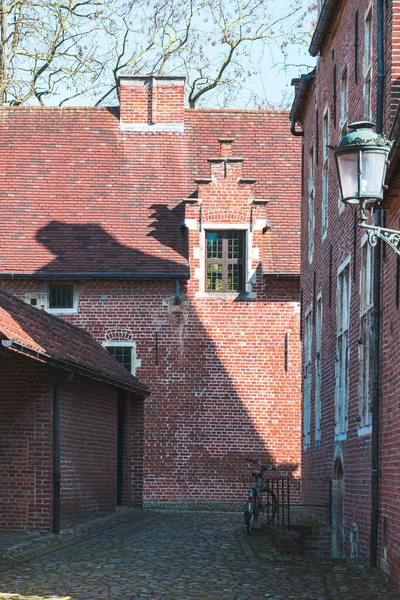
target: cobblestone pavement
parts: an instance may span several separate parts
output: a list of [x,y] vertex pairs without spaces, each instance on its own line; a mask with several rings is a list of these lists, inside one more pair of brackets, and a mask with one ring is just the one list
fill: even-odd
[[51,553],[0,573],[0,599],[31,600],[151,600],[288,600],[292,599],[321,600],[399,600],[400,596],[388,582],[380,571],[371,571],[364,566],[330,560],[309,559],[279,554],[274,548],[263,530],[256,530],[248,537],[241,513],[174,512],[143,511],[140,521],[126,524],[88,540]]

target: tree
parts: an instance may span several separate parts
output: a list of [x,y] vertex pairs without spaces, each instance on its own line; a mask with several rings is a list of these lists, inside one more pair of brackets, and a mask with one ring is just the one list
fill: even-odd
[[[223,92],[223,98],[230,98],[252,73],[251,63],[253,49],[257,44],[260,52],[273,44],[285,44],[287,39],[299,38],[303,31],[303,24],[312,9],[301,0],[291,0],[285,15],[277,14],[273,0],[138,0],[130,2],[121,0],[0,0],[0,94],[3,102],[11,104],[55,102],[55,97],[60,105],[81,96],[90,97],[95,104],[112,103],[118,94],[118,76],[124,72],[147,74],[179,73],[187,75],[187,88],[190,107],[198,106],[204,98]],[[272,10],[272,14],[267,14],[268,7]]]

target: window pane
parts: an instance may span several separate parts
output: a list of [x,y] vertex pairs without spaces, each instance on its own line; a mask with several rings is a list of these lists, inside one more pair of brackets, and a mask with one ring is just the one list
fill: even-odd
[[234,259],[232,258],[243,259],[243,242],[242,244],[243,236],[238,232],[227,232],[228,244],[228,259]]
[[216,259],[222,259],[223,243],[223,237],[222,233],[212,232],[207,232],[207,258]]
[[242,291],[243,271],[242,265],[238,264],[228,264],[228,270],[227,287],[228,291]]
[[207,290],[218,291],[222,291],[223,287],[222,276],[222,265],[218,264],[208,264],[207,267]]
[[73,308],[73,285],[50,285],[49,304],[49,308]]
[[108,345],[107,349],[110,354],[115,358],[125,367],[131,372],[131,364],[132,348],[129,346],[125,347],[117,346],[113,347]]

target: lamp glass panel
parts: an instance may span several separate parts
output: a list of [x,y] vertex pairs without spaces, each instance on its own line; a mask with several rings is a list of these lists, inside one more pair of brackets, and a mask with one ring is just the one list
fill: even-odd
[[370,194],[373,198],[377,196],[382,197],[382,189],[386,158],[386,153],[370,151],[363,151],[362,156],[362,196],[368,197]]
[[353,153],[337,154],[337,160],[338,168],[342,191],[343,199],[345,201],[349,198],[358,198],[358,175],[357,150]]

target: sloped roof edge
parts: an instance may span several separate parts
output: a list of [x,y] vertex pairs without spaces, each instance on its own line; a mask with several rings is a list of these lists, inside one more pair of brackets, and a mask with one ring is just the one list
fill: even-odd
[[150,392],[145,386],[103,348],[88,332],[57,317],[32,306],[4,291],[0,291],[0,333],[2,338],[12,343],[4,345],[8,351],[13,351],[63,369],[76,372],[91,379],[98,380],[135,393],[141,396],[147,396]]

